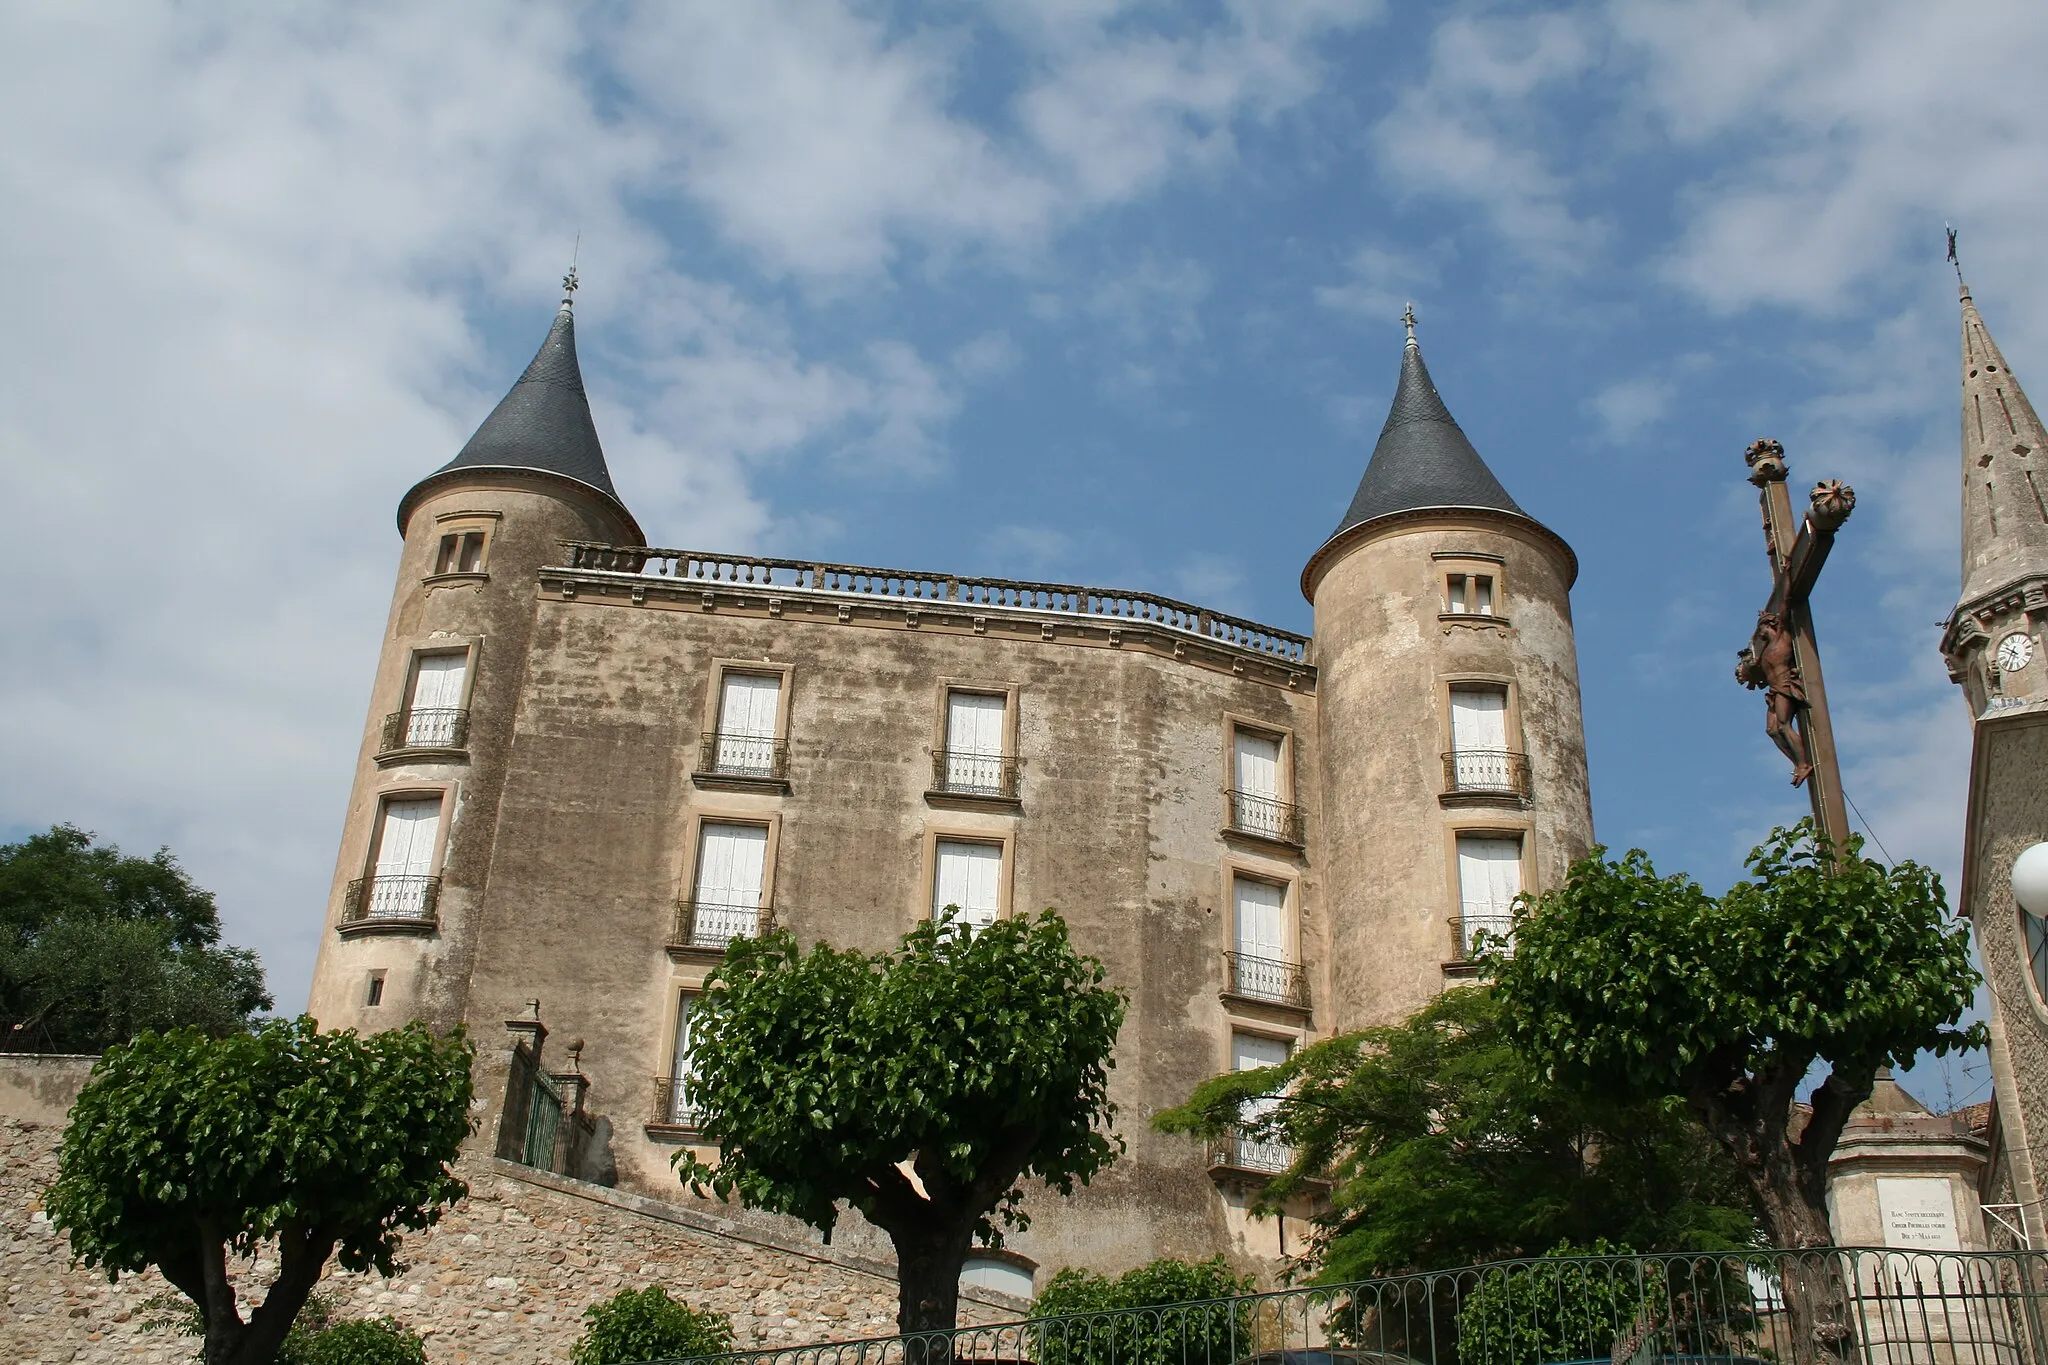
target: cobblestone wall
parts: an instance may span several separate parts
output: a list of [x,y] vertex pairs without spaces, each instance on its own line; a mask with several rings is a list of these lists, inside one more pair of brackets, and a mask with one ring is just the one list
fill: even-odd
[[[406,1239],[408,1269],[393,1279],[331,1273],[323,1285],[345,1316],[393,1316],[425,1335],[433,1363],[485,1360],[566,1362],[585,1307],[619,1290],[659,1283],[688,1303],[729,1313],[742,1345],[773,1346],[890,1334],[897,1290],[890,1267],[781,1243],[773,1233],[715,1220],[650,1200],[531,1172],[488,1158],[465,1158],[461,1171],[472,1194],[431,1231]],[[0,1359],[28,1363],[177,1362],[190,1358],[192,1339],[142,1331],[142,1302],[168,1287],[155,1273],[123,1278],[118,1286],[70,1264],[66,1239],[47,1222],[40,1196],[56,1172],[57,1125],[0,1119]],[[992,1322],[1017,1316],[1017,1305],[993,1296],[962,1302],[961,1322]],[[260,1261],[243,1273],[260,1287],[273,1268]]]

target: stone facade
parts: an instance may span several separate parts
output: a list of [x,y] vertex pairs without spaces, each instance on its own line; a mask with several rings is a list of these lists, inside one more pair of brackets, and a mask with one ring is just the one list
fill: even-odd
[[[434,1228],[405,1238],[403,1272],[392,1280],[330,1271],[321,1287],[344,1317],[392,1316],[424,1336],[434,1365],[474,1360],[567,1361],[585,1307],[622,1290],[660,1284],[686,1303],[730,1314],[740,1345],[763,1348],[893,1334],[897,1290],[891,1266],[823,1248],[807,1248],[753,1220],[707,1217],[491,1158],[472,1155],[459,1168],[472,1192]],[[186,1362],[194,1339],[146,1329],[145,1300],[173,1290],[154,1271],[116,1283],[71,1264],[66,1240],[42,1213],[42,1192],[54,1178],[61,1125],[9,1116],[0,1125],[0,1358],[35,1365]],[[1012,1320],[1026,1305],[985,1291],[968,1291],[961,1304],[961,1325]],[[261,1261],[238,1270],[238,1288],[259,1294],[275,1268]],[[17,1092],[0,1090],[0,1106],[12,1107]]]
[[[689,1208],[668,1159],[694,1133],[659,1088],[672,1078],[681,1004],[720,960],[677,905],[694,899],[707,825],[749,825],[765,842],[761,913],[806,940],[883,950],[933,910],[940,843],[978,847],[997,867],[992,914],[1057,909],[1131,1002],[1111,1083],[1129,1153],[1073,1199],[1030,1197],[1033,1226],[1013,1247],[1038,1280],[1069,1263],[1115,1272],[1158,1257],[1223,1255],[1265,1273],[1300,1246],[1298,1223],[1244,1217],[1258,1157],[1154,1133],[1146,1120],[1243,1056],[1402,1017],[1466,971],[1458,836],[1482,833],[1521,851],[1513,885],[1539,891],[1592,842],[1568,591],[1577,565],[1562,540],[1514,508],[1442,408],[1411,340],[1398,403],[1426,398],[1428,429],[1463,442],[1456,476],[1491,486],[1489,505],[1430,491],[1432,453],[1402,446],[1411,420],[1391,418],[1368,474],[1406,490],[1410,512],[1345,524],[1303,583],[1316,611],[1314,640],[1148,594],[648,548],[609,485],[574,370],[573,329],[566,306],[534,366],[459,458],[402,500],[400,568],[348,811],[310,1008],[325,1026],[376,1029],[417,1017],[482,1039],[480,1150],[519,1156],[528,1116],[514,1049],[493,1046],[507,1020],[545,1018],[552,1066],[579,1040],[573,1078],[594,1138],[571,1169]],[[416,853],[434,896],[397,915],[374,907],[383,813],[392,800],[439,803],[431,850]],[[706,744],[730,675],[773,680],[772,771],[735,776]],[[962,791],[944,771],[950,693],[998,699],[1001,780]],[[421,744],[404,718],[425,655],[461,656],[463,735]],[[1450,688],[1464,684],[1504,698],[1492,778],[1454,774]],[[1244,953],[1240,898],[1278,900],[1264,956]],[[1271,790],[1240,794],[1239,739],[1271,746]],[[887,1239],[849,1216],[834,1242],[887,1261]],[[1447,573],[1484,576],[1484,609],[1452,611]]]

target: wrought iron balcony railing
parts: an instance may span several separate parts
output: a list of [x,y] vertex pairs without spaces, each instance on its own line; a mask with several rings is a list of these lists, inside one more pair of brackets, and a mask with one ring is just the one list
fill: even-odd
[[651,1123],[660,1126],[687,1128],[694,1129],[697,1125],[697,1112],[689,1103],[686,1095],[684,1078],[673,1076],[655,1078]]
[[1508,949],[1512,952],[1512,915],[1507,913],[1465,913],[1450,919],[1456,961],[1471,962],[1478,945],[1479,936],[1483,933],[1496,940],[1507,940]]
[[466,746],[470,711],[460,708],[413,708],[388,714],[383,721],[380,753],[415,748],[460,749]]
[[1226,953],[1230,993],[1245,998],[1272,1002],[1304,1009],[1309,1008],[1309,995],[1305,972],[1299,964],[1280,959],[1232,951]]
[[1302,813],[1300,807],[1269,796],[1233,789],[1228,792],[1230,829],[1235,832],[1299,846],[1304,842]]
[[773,927],[774,919],[771,907],[685,898],[677,902],[669,943],[670,947],[691,947],[723,950],[733,939],[758,936]]
[[1291,1146],[1267,1138],[1250,1135],[1243,1129],[1230,1129],[1211,1148],[1210,1163],[1213,1168],[1269,1174],[1279,1174],[1291,1164],[1294,1154]]
[[1015,799],[1018,794],[1018,779],[1021,759],[1013,755],[980,753],[941,749],[933,753],[933,790],[950,794]]
[[438,876],[390,875],[380,873],[351,881],[345,891],[342,924],[349,925],[378,920],[434,921],[441,880]]
[[787,779],[788,742],[771,736],[715,732],[703,733],[698,772],[705,775],[773,781]]
[[1464,749],[1443,753],[1445,793],[1450,794],[1478,794],[1525,798],[1530,794],[1530,769],[1527,755],[1516,751]]

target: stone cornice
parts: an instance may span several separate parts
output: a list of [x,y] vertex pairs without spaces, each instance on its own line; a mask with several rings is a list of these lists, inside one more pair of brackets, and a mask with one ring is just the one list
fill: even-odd
[[2019,576],[1991,590],[1960,602],[1945,623],[1941,644],[1941,653],[1952,659],[1976,636],[1985,635],[1991,621],[1998,616],[2018,611],[2048,611],[2048,572],[2037,571]]

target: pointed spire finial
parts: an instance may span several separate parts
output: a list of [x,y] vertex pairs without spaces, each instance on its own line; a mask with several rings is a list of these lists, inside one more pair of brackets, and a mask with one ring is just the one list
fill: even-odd
[[1417,347],[1418,343],[1416,335],[1416,318],[1411,301],[1406,305],[1401,319],[1406,329],[1406,347]]
[[1962,297],[1969,297],[1969,291],[1960,269],[1957,245],[1958,231],[1946,222],[1944,226],[1947,240],[1947,260],[1954,268]]
[[561,307],[570,309],[573,305],[573,294],[579,287],[577,267],[577,261],[580,254],[580,230],[572,247],[572,265],[562,281],[564,293]]

